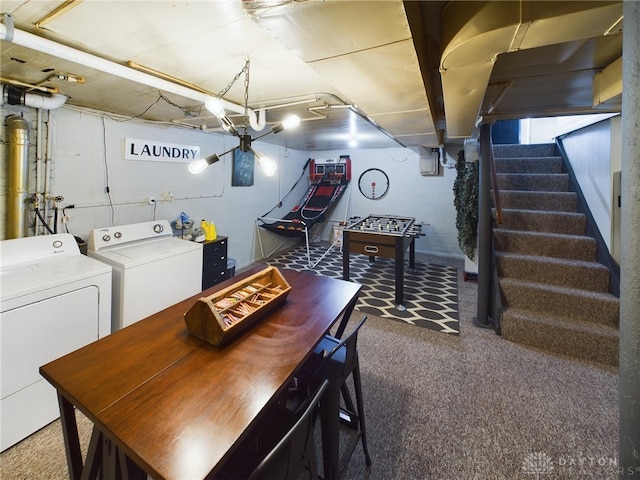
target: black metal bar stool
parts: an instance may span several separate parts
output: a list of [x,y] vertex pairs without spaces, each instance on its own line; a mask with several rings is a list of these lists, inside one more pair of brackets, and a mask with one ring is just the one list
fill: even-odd
[[[324,479],[338,478],[347,464],[359,440],[361,439],[367,467],[372,465],[367,445],[363,401],[357,344],[358,332],[368,318],[364,316],[350,333],[342,341],[327,334],[314,350],[312,356],[305,364],[297,378],[314,386],[327,379],[331,382],[320,403],[321,408],[322,436],[324,463]],[[345,452],[342,459],[339,459],[339,425],[341,421],[349,427],[357,432]],[[347,383],[348,377],[352,378],[356,401],[354,407]],[[344,406],[341,405],[341,393],[344,400]]]
[[222,480],[236,480],[242,478],[249,480],[298,480],[303,470],[307,469],[310,480],[318,480],[313,429],[317,407],[330,383],[326,379],[294,412],[278,404],[269,410],[267,419],[243,443],[226,463],[216,478]]

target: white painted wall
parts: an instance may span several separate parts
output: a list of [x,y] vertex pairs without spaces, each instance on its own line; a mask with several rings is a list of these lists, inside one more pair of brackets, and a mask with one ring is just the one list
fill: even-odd
[[[256,233],[255,219],[269,211],[291,188],[308,158],[334,158],[348,153],[352,160],[352,183],[348,216],[365,216],[376,213],[414,217],[425,224],[425,236],[416,241],[417,252],[463,257],[457,243],[453,197],[454,169],[445,169],[442,176],[421,176],[419,172],[419,156],[411,150],[403,148],[322,152],[303,152],[257,141],[253,147],[275,158],[280,168],[274,177],[266,177],[257,166],[253,187],[231,187],[232,155],[228,154],[198,177],[188,173],[186,163],[124,160],[124,140],[128,138],[200,146],[202,156],[227,150],[237,144],[237,138],[138,120],[123,121],[98,112],[82,111],[66,106],[50,112],[49,124],[50,138],[48,196],[64,195],[61,206],[76,205],[66,211],[69,220],[66,226],[72,234],[86,239],[93,228],[141,222],[164,218],[171,221],[184,211],[195,220],[205,219],[215,223],[218,234],[229,237],[229,257],[235,258],[238,269],[261,259]],[[358,192],[357,181],[361,172],[372,167],[383,169],[391,179],[388,195],[379,200],[368,200]],[[32,123],[30,156],[35,159],[36,125],[34,109],[2,105],[2,119],[11,113],[23,115]],[[329,239],[332,221],[343,221],[349,196],[345,194],[335,208],[325,225],[323,239]],[[283,239],[267,232],[263,237],[266,253]],[[35,161],[30,161],[30,193],[44,190],[35,186]],[[277,135],[282,144],[286,144],[286,131]],[[4,167],[2,171],[3,199],[6,195]],[[156,205],[147,205],[148,196],[156,199]],[[59,224],[58,231],[64,231],[65,225]],[[106,193],[108,184],[111,198]]]
[[583,127],[610,118],[616,114],[606,113],[608,114],[579,115],[555,117],[525,118],[520,121],[520,144],[530,144],[555,143],[555,138],[567,133],[575,131]]
[[585,197],[598,228],[612,256],[618,260],[616,248],[614,248],[615,240],[619,234],[619,225],[615,220],[615,213],[618,208],[614,190],[614,173],[620,170],[621,156],[620,150],[621,138],[620,117],[618,116],[580,129],[564,136],[562,142],[581,189]]

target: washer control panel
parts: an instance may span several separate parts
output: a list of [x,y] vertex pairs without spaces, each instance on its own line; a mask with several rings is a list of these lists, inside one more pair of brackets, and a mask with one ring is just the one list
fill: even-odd
[[168,220],[155,220],[155,221],[95,229],[89,234],[88,251],[98,251],[101,249],[121,245],[127,243],[156,238],[170,236],[173,234]]

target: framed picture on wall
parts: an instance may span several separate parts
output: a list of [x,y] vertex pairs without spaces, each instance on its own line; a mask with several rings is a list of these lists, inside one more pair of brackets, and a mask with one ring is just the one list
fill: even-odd
[[254,182],[254,155],[252,151],[243,152],[240,148],[235,148],[233,155],[232,178],[232,186],[253,186]]

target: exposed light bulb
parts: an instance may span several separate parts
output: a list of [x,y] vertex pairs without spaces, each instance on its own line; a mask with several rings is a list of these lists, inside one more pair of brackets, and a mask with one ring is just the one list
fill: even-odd
[[296,115],[290,115],[283,120],[282,125],[285,130],[297,127],[300,123],[300,117]]
[[264,157],[261,162],[261,166],[265,175],[269,177],[273,176],[276,172],[277,170],[277,166],[276,162],[272,159],[268,157]]
[[262,169],[265,175],[271,177],[276,173],[277,169],[277,164],[274,160],[269,157],[265,156],[261,153],[252,149],[253,152],[258,163]]
[[[219,161],[220,160],[220,156],[216,154],[212,154],[202,159],[196,160],[190,163],[188,167],[189,171],[193,174],[199,174],[204,170],[210,165]],[[222,155],[226,154],[230,152],[230,150],[221,154]]]
[[221,119],[225,117],[226,113],[222,104],[219,98],[211,97],[205,101],[205,108],[213,114],[218,118]]
[[207,168],[208,164],[206,160],[207,159],[200,159],[194,161],[189,164],[188,169],[190,173],[194,174],[198,174],[205,170]]
[[287,129],[291,129],[297,127],[300,123],[300,118],[296,115],[290,115],[284,119],[284,121],[280,123],[273,126],[271,132],[275,134]]

